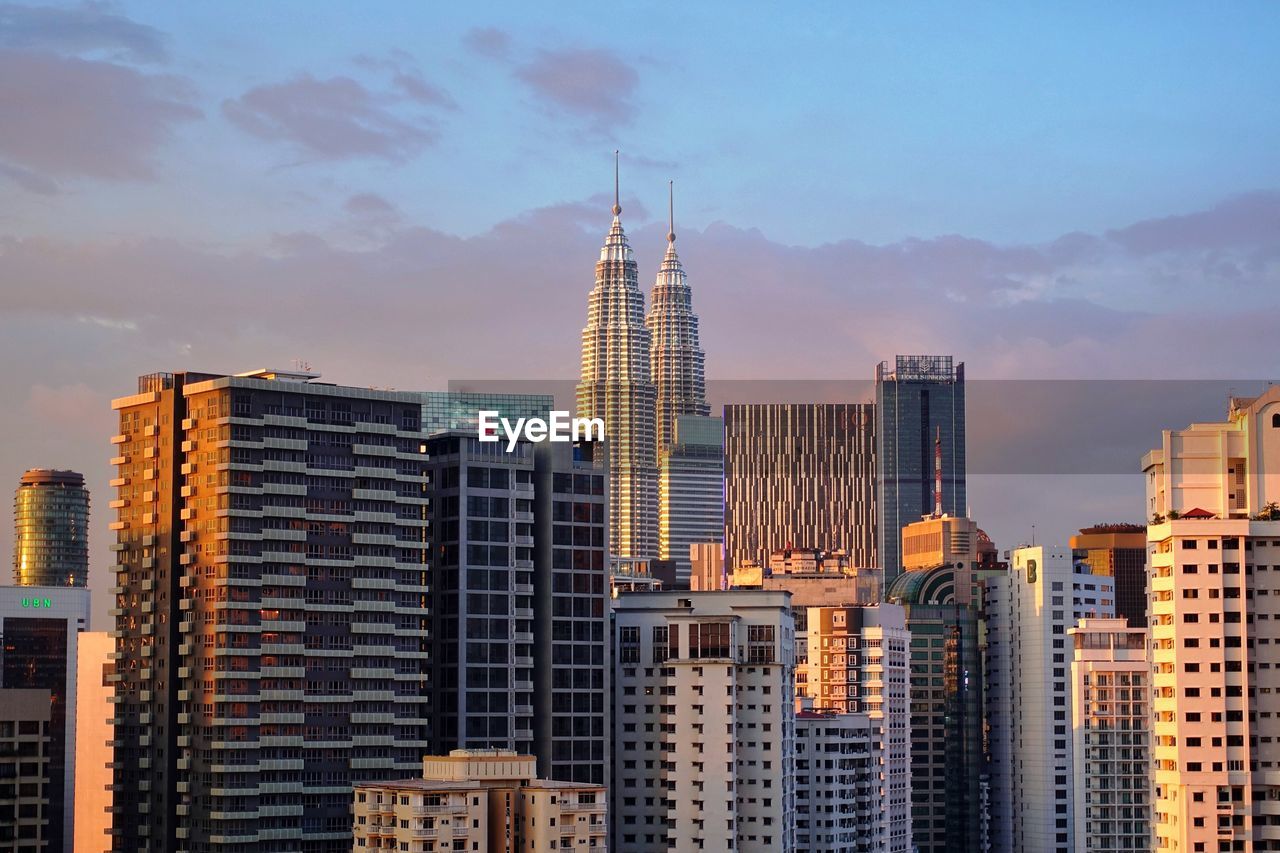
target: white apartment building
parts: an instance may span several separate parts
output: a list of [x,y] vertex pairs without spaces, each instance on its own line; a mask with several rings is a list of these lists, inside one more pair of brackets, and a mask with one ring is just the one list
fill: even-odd
[[1086,566],[1074,567],[1069,548],[1036,546],[1014,550],[1008,573],[988,579],[988,651],[986,699],[991,755],[991,849],[1005,853],[1071,853],[1074,843],[1071,663],[1067,630],[1083,617],[1109,617],[1114,615],[1114,578],[1089,574]]
[[794,851],[795,783],[794,631],[788,593],[752,590],[719,592],[633,592],[620,594],[614,601],[614,736],[616,753],[611,792],[614,848],[632,853],[665,853],[669,851]]
[[845,713],[812,710],[812,700],[800,699],[796,717],[795,761],[796,853],[870,853],[884,849],[887,831],[885,802],[881,794],[882,728],[865,713]]
[[910,635],[906,627],[904,608],[893,603],[867,606],[809,607],[807,615],[807,672],[804,686],[816,709],[850,713],[865,713],[881,730],[882,769],[881,790],[885,829],[878,850],[906,853],[912,850],[911,773],[909,696]]
[[1280,624],[1280,499],[1280,387],[1273,387],[1258,398],[1232,398],[1227,421],[1163,431],[1161,445],[1143,458],[1149,512],[1148,541],[1150,652],[1153,665],[1153,848],[1166,853],[1280,850]]
[[1150,850],[1150,745],[1149,706],[1150,666],[1146,648],[1146,629],[1129,627],[1125,617],[1084,619],[1068,631],[1074,651],[1071,662],[1075,853],[1130,853]]

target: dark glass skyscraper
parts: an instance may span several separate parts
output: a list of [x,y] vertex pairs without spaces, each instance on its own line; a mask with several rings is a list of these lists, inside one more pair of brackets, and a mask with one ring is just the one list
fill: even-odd
[[897,356],[895,363],[883,362],[877,367],[876,378],[878,537],[878,556],[884,571],[885,589],[902,570],[901,549],[901,528],[935,511],[935,457],[937,440],[941,441],[942,473],[942,512],[952,515],[965,515],[967,507],[966,480],[964,363],[954,364],[951,356]]
[[89,497],[82,474],[67,470],[31,469],[22,475],[15,497],[14,584],[21,586],[87,586]]

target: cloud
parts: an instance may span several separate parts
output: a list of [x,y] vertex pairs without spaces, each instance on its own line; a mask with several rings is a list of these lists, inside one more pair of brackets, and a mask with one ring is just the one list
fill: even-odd
[[87,3],[76,7],[58,8],[29,6],[10,3],[0,3],[0,48],[31,49],[74,55],[100,51],[113,58],[138,62],[160,62],[166,59],[165,37],[158,30],[109,11],[102,5]]
[[1209,210],[1146,220],[1109,232],[1108,238],[1135,253],[1146,254],[1174,251],[1231,249],[1243,246],[1268,247],[1280,251],[1280,191],[1265,191],[1234,197],[1219,204]]
[[395,206],[384,198],[374,193],[359,193],[348,198],[343,207],[346,212],[353,215],[362,216],[387,217],[398,217],[399,213]]
[[236,99],[223,101],[223,114],[243,131],[262,139],[289,142],[307,156],[325,160],[366,157],[394,162],[407,161],[437,140],[438,134],[434,128],[400,118],[385,97],[375,94],[351,77],[335,77],[323,80],[304,74],[285,82],[255,87]]
[[478,27],[470,30],[464,35],[463,43],[470,50],[479,55],[494,59],[505,59],[509,54],[511,43],[509,35],[503,30],[493,27]]
[[635,119],[636,109],[633,99],[640,77],[634,69],[611,51],[598,49],[543,50],[530,62],[519,67],[515,73],[548,109],[556,113],[586,120],[592,130],[608,136],[610,129],[630,124]]
[[180,124],[200,117],[188,85],[178,77],[147,74],[126,66],[107,62],[20,51],[0,51],[0,156],[5,174],[30,191],[50,193],[57,178],[84,177],[123,180],[150,179],[155,173],[155,155]]

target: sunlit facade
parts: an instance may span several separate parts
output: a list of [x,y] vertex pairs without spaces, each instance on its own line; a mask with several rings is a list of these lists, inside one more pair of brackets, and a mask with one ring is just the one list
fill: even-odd
[[1274,511],[1280,500],[1280,386],[1257,398],[1233,398],[1227,422],[1194,424],[1186,429],[1163,431],[1161,445],[1143,457],[1148,502],[1149,624],[1152,667],[1153,848],[1170,853],[1224,850],[1280,850],[1280,641],[1273,627],[1280,619],[1280,518]]
[[637,266],[620,221],[621,206],[615,201],[614,218],[596,266],[595,285],[589,296],[587,324],[582,333],[581,369],[577,395],[577,416],[599,418],[604,420],[610,467],[609,498],[611,550],[619,557],[646,560],[657,557],[658,482],[656,414],[657,389],[651,377],[651,330],[645,325],[644,297],[638,286]]
[[21,586],[87,586],[88,556],[89,495],[82,474],[67,470],[31,469],[23,474],[15,495],[14,584]]

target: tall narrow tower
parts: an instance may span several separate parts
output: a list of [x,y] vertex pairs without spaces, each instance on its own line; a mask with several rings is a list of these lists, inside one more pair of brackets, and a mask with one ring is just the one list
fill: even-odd
[[692,311],[691,291],[675,247],[673,191],[669,182],[669,218],[668,245],[652,291],[646,324],[652,336],[651,373],[657,392],[656,415],[657,447],[660,454],[674,443],[674,419],[681,415],[709,416],[710,412],[706,399],[704,368],[705,355],[700,345],[698,317]]
[[606,429],[610,474],[609,482],[610,540],[614,556],[647,560],[657,555],[657,474],[655,412],[657,391],[650,374],[651,334],[644,321],[644,297],[638,287],[637,267],[620,221],[617,160],[615,151],[615,189],[614,218],[596,266],[595,285],[589,297],[587,326],[583,329],[580,382],[577,388],[578,416],[603,418]]

